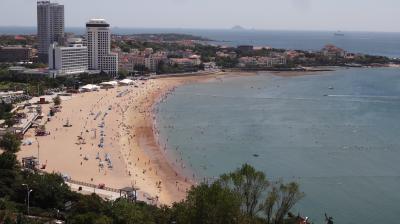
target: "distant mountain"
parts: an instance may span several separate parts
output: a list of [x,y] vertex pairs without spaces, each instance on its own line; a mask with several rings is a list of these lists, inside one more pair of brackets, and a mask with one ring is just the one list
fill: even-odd
[[231,28],[233,30],[245,30],[245,28],[241,26],[237,25]]

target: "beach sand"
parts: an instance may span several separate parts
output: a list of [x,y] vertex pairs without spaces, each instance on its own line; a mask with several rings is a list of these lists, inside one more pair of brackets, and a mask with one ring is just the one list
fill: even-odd
[[[71,99],[62,102],[62,109],[46,125],[46,131],[50,132],[49,136],[34,137],[34,130],[30,128],[23,141],[31,140],[32,145],[23,145],[18,155],[20,159],[27,156],[37,156],[39,151],[40,166],[46,164],[45,172],[54,172],[69,176],[73,180],[97,185],[103,184],[107,187],[118,189],[126,187],[134,187],[139,188],[139,199],[150,196],[158,199],[158,203],[168,205],[181,200],[186,196],[186,191],[196,182],[181,176],[179,170],[174,169],[166,158],[165,149],[157,144],[158,131],[154,124],[156,103],[165,99],[168,94],[178,86],[186,83],[207,81],[213,79],[218,79],[225,74],[215,74],[198,76],[172,77],[141,81],[137,89],[133,86],[124,86],[111,89],[74,95]],[[45,116],[42,120],[47,120],[47,115],[51,104],[42,106]],[[103,147],[99,147],[101,137],[103,141]],[[64,127],[68,122],[72,127]]]

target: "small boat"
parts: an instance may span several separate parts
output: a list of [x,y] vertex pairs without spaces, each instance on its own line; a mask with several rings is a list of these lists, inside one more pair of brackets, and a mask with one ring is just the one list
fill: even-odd
[[329,89],[332,90],[335,88],[333,86],[329,86]]

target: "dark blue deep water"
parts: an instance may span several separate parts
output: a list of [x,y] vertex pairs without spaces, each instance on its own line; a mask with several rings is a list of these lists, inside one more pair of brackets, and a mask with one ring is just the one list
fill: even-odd
[[334,217],[336,222],[346,224],[355,223],[397,223],[400,212],[400,123],[400,69],[386,69],[341,69],[337,71],[298,77],[279,77],[261,73],[255,76],[239,77],[226,77],[203,83],[181,86],[164,102],[159,105],[158,123],[164,143],[168,139],[167,150],[172,161],[183,159],[186,167],[185,173],[191,176],[194,171],[199,179],[211,177],[236,169],[244,163],[248,163],[265,172],[271,180],[298,181],[306,195],[296,209],[316,223],[322,223],[325,212]]

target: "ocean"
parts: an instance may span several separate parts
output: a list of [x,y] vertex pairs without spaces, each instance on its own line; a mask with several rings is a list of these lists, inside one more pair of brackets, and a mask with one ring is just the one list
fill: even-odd
[[[162,29],[140,28],[123,28],[113,27],[113,33],[118,34],[158,33],[179,33],[196,35],[212,39],[212,44],[220,45],[233,46],[249,44],[256,46],[268,46],[276,48],[288,49],[311,50],[319,50],[327,44],[333,44],[350,52],[386,56],[396,58],[400,57],[400,33],[359,32],[343,32],[344,36],[334,36],[335,31],[282,31],[242,30],[218,30],[196,29]],[[0,34],[36,34],[36,28],[34,27],[0,27]],[[78,34],[84,34],[84,28],[66,28],[66,32],[72,32]]]
[[205,83],[192,84],[181,86],[160,105],[157,117],[157,125],[160,130],[161,141],[167,144],[169,159],[173,162],[177,161],[179,167],[181,159],[185,165],[184,173],[190,177],[194,171],[198,179],[211,178],[238,168],[244,163],[248,163],[265,172],[272,182],[280,179],[298,182],[306,195],[294,210],[310,218],[315,223],[324,223],[324,213],[334,217],[335,223],[349,224],[398,223],[400,196],[397,192],[400,186],[400,70],[393,68],[378,68],[376,69],[340,69],[336,71],[296,77],[280,77],[262,73],[255,76],[227,77]]

